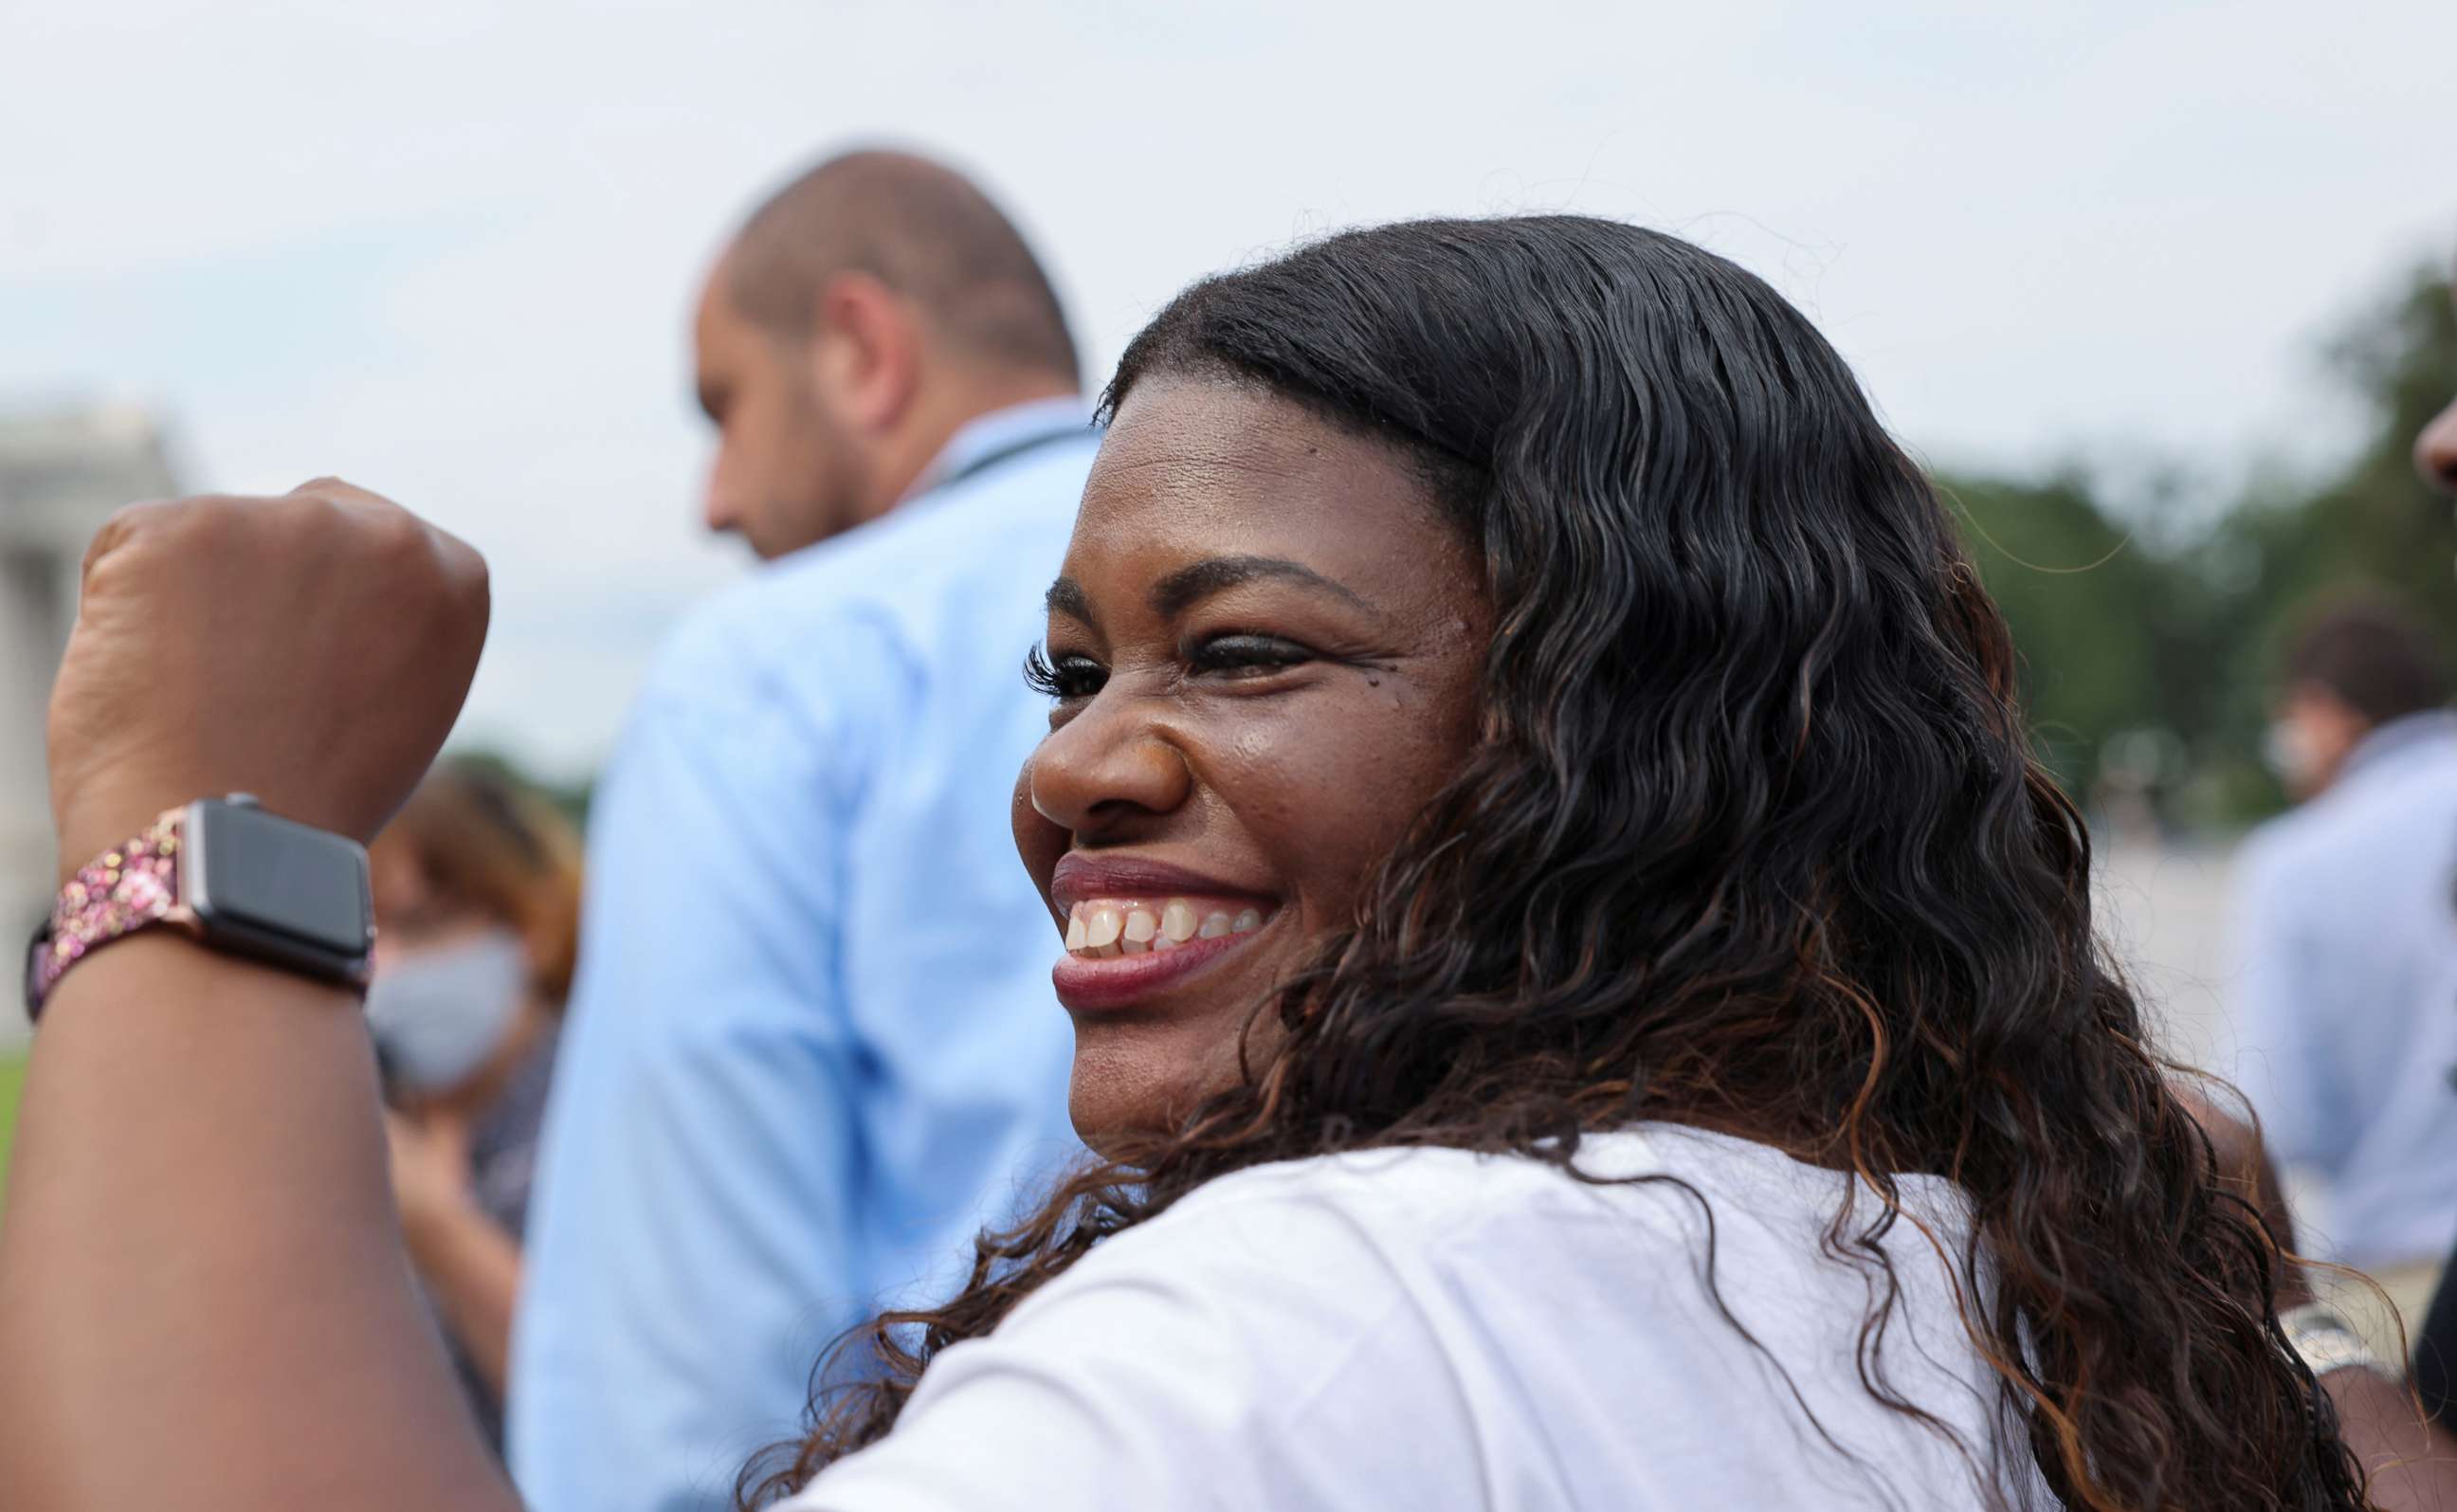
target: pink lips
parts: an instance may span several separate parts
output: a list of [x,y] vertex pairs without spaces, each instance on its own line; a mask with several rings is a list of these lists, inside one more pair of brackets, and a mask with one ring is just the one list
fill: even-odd
[[[1202,970],[1263,932],[1259,929],[1214,938],[1188,940],[1171,949],[1103,958],[1063,953],[1052,970],[1053,984],[1063,1006],[1076,1012],[1127,1007]],[[1060,860],[1048,889],[1054,908],[1062,917],[1083,901],[1109,899],[1165,899],[1175,896],[1244,901],[1264,911],[1267,930],[1277,901],[1265,893],[1152,859],[1071,853]]]
[[1063,954],[1052,968],[1052,982],[1061,1003],[1070,1010],[1084,1011],[1126,1007],[1201,969],[1223,955],[1249,942],[1262,931],[1188,942],[1171,950],[1107,958],[1090,958],[1072,953]]
[[1268,912],[1278,901],[1268,893],[1147,858],[1121,856],[1108,857],[1071,852],[1058,860],[1048,891],[1055,909],[1062,917],[1078,901],[1102,897],[1138,897],[1159,899],[1179,895],[1242,899]]

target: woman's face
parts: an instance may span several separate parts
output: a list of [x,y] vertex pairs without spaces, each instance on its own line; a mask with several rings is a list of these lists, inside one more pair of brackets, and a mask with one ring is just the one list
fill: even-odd
[[[1051,590],[1046,655],[1060,687],[1050,731],[1020,777],[1014,816],[1019,847],[1065,942],[1053,980],[1077,1030],[1070,1107],[1077,1129],[1096,1149],[1125,1132],[1157,1131],[1238,1076],[1237,1037],[1249,1013],[1324,933],[1353,922],[1367,877],[1461,763],[1477,733],[1476,683],[1492,630],[1476,555],[1398,453],[1333,427],[1292,404],[1228,383],[1151,378],[1123,404],[1093,467],[1062,574]],[[1269,1023],[1254,1035],[1258,1054],[1270,1046]]]
[[370,852],[370,871],[379,930],[374,977],[364,1012],[384,1070],[388,1096],[398,1104],[418,1106],[461,1096],[475,1088],[509,1045],[528,997],[531,963],[526,947],[511,925],[435,886],[407,846],[379,842]]

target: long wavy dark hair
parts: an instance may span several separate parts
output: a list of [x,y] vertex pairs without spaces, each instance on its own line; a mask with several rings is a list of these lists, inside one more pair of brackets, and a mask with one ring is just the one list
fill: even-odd
[[1482,676],[1481,742],[1371,880],[1358,915],[1265,1004],[1283,1035],[1167,1136],[1067,1179],[1026,1224],[981,1239],[969,1285],[944,1307],[886,1316],[854,1340],[873,1353],[864,1377],[819,1393],[811,1435],[745,1471],[741,1500],[759,1505],[887,1431],[933,1355],[981,1335],[1096,1246],[1220,1175],[1260,1163],[1378,1146],[1456,1146],[1573,1166],[1581,1133],[1659,1118],[1740,1131],[1863,1177],[1875,1200],[1848,1202],[1827,1232],[1827,1249],[1884,1273],[1861,1334],[1864,1382],[1889,1406],[1945,1429],[1869,1374],[1897,1290],[1876,1236],[1898,1220],[1897,1175],[1939,1172],[1967,1191],[1973,1222],[1956,1259],[1968,1338],[1993,1370],[2047,1485],[2071,1507],[2133,1511],[2358,1508],[2362,1480],[2321,1396],[2270,1321],[2275,1252],[2167,1079],[2136,1000],[2094,939],[2086,827],[2031,753],[2008,636],[1930,483],[1886,433],[1842,359],[1763,280],[1682,240],[1598,218],[1540,217],[1404,223],[1343,234],[1186,290],[1130,345],[1105,396],[1108,409],[1158,373],[1256,385],[1412,457],[1480,558],[1497,627]]

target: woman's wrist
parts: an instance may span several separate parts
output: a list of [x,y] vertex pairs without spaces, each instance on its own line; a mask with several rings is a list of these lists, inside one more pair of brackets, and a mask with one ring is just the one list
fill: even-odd
[[147,809],[142,802],[112,801],[82,807],[76,815],[64,816],[56,822],[57,842],[55,889],[67,887],[84,868],[145,831],[163,812],[201,794],[190,794],[184,798],[169,798]]

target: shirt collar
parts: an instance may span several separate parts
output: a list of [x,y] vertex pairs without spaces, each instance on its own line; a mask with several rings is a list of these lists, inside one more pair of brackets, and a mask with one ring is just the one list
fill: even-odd
[[904,495],[906,502],[932,490],[961,473],[979,459],[1043,435],[1075,429],[1089,434],[1093,417],[1089,404],[1079,396],[1068,395],[1029,401],[982,414],[960,427]]
[[2398,716],[2366,734],[2344,758],[2339,773],[2340,780],[2424,744],[2457,738],[2457,713],[2437,709]]

